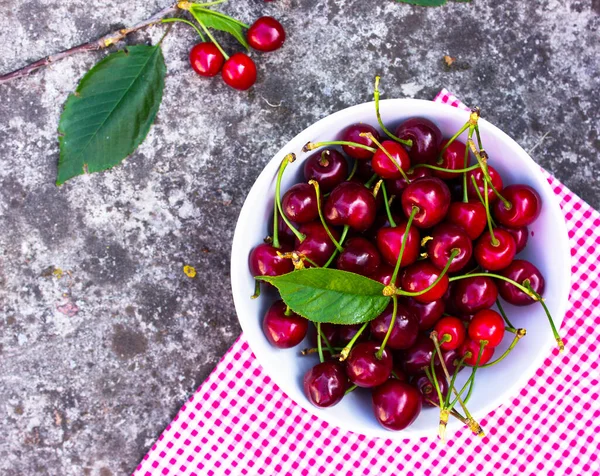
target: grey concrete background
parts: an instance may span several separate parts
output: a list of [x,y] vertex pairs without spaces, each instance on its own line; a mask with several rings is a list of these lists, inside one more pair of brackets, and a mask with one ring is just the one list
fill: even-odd
[[[382,73],[384,96],[431,98],[443,86],[483,109],[483,115],[509,133],[527,149],[537,145],[533,157],[596,208],[600,205],[599,70],[599,0],[495,1],[474,0],[472,4],[451,3],[437,10],[412,7],[389,0],[283,0],[270,3],[248,0],[227,4],[222,10],[248,22],[263,14],[273,14],[285,24],[290,38],[282,50],[266,55],[254,54],[260,73],[258,84],[246,94],[230,90],[219,80],[200,79],[188,67],[187,54],[195,39],[192,31],[179,24],[163,44],[168,70],[164,100],[155,126],[138,152],[113,171],[74,179],[59,189],[54,184],[58,153],[56,130],[62,105],[81,77],[103,54],[84,54],[66,60],[28,78],[0,87],[0,474],[111,475],[130,473],[188,395],[202,382],[239,333],[229,289],[229,249],[236,217],[246,194],[264,164],[287,140],[316,120],[339,109],[371,99],[373,74]],[[28,62],[143,19],[167,5],[169,0],[37,0],[22,2],[0,1],[0,72],[7,72]],[[164,29],[159,25],[127,41],[157,41]],[[191,280],[182,273],[184,263],[197,267],[198,277]],[[446,53],[457,60],[450,68],[442,60]]]

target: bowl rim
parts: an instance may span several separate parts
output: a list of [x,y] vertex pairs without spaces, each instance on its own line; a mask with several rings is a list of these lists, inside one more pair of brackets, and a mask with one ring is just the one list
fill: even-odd
[[[253,184],[246,197],[237,220],[233,238],[230,267],[232,292],[236,314],[244,334],[251,335],[251,323],[239,317],[244,311],[244,301],[250,298],[241,291],[234,277],[242,269],[247,272],[247,258],[244,254],[243,237],[241,229],[244,216],[256,212],[251,209],[254,199],[263,194],[265,184],[270,183],[276,175],[281,161],[285,155],[291,152],[299,153],[306,142],[327,124],[367,108],[371,109],[375,118],[375,109],[374,102],[370,101],[345,108],[322,118],[304,129],[287,142],[267,163]],[[568,277],[569,286],[562,289],[562,293],[556,307],[557,311],[553,316],[557,329],[560,329],[567,310],[571,281],[570,247],[565,220],[555,194],[543,173],[541,168],[519,144],[499,128],[484,119],[479,118],[480,129],[490,129],[502,140],[518,150],[522,158],[539,177],[543,187],[552,199],[544,202],[544,207],[549,207],[552,214],[556,215],[559,228],[555,236],[562,235],[560,253],[566,257],[561,275]],[[252,351],[267,374],[284,394],[295,403],[312,415],[325,421],[329,424],[344,430],[374,438],[396,439],[420,438],[424,436],[433,436],[430,430],[425,429],[411,430],[411,426],[402,431],[394,432],[381,428],[377,431],[364,433],[354,428],[348,421],[334,418],[324,409],[315,408],[308,400],[302,401],[295,400],[287,394],[285,382],[281,382],[273,368],[274,364],[258,345],[253,345],[252,339],[247,339]],[[516,396],[548,356],[555,343],[553,339],[541,345],[539,352],[524,372],[513,380],[508,390],[488,400],[486,404],[473,412],[473,417],[479,421],[489,413]],[[410,105],[426,109],[439,108],[446,112],[450,111],[457,116],[464,116],[464,123],[471,112],[450,105],[427,100],[407,98],[391,98],[379,101],[381,110],[387,105],[402,106]],[[451,420],[448,427],[458,428]],[[427,111],[423,111],[423,116],[427,117]],[[302,140],[306,136],[310,138],[306,140]]]

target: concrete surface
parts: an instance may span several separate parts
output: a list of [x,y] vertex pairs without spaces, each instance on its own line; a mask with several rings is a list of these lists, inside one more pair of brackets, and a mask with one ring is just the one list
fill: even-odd
[[[599,69],[599,0],[483,1],[427,10],[387,0],[284,0],[266,3],[257,0],[233,2],[222,9],[248,22],[264,13],[281,18],[290,38],[281,52],[255,56],[261,74],[257,85],[248,94],[230,90],[219,80],[199,79],[187,65],[187,52],[195,40],[192,30],[178,24],[164,43],[168,72],[164,100],[155,126],[140,150],[114,171],[74,179],[60,189],[54,186],[58,153],[56,130],[61,107],[79,79],[103,54],[80,54],[23,80],[0,86],[0,432],[0,474],[113,475],[130,473],[188,395],[202,382],[239,333],[229,289],[229,249],[236,217],[246,194],[265,162],[291,137],[316,120],[336,110],[371,99],[373,74],[382,73],[384,96],[431,98],[443,86],[483,109],[483,115],[509,133],[527,149],[537,146],[533,155],[544,166],[595,207],[600,206]],[[0,72],[7,72],[37,58],[140,20],[169,4],[169,0],[35,0],[0,3]],[[157,41],[164,27],[158,26],[128,41]],[[191,280],[181,271],[184,264],[195,265],[199,275]],[[457,59],[449,68],[442,59],[447,54]]]

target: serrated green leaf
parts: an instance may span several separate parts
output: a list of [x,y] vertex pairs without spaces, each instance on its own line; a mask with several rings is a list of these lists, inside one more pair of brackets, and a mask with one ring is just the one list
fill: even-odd
[[281,276],[264,276],[256,278],[270,283],[278,289],[283,300],[294,312],[314,322],[340,324],[348,325],[367,322],[380,315],[388,304],[391,298],[383,295],[384,285],[378,282],[357,274],[339,270],[322,268],[310,268],[295,271]]
[[60,155],[58,165],[57,186],[72,178],[81,174],[107,170],[118,164],[135,150],[145,138],[157,114],[162,98],[166,68],[160,46],[136,45],[111,54],[100,61],[82,78],[75,92],[68,97],[58,127],[59,135]]
[[192,6],[189,11],[195,19],[200,23],[204,24],[207,28],[211,28],[231,34],[235,38],[247,49],[249,49],[244,30],[245,30],[245,25],[241,22],[219,12],[198,7]]
[[399,2],[420,6],[432,7],[441,6],[447,3],[447,0],[395,0]]

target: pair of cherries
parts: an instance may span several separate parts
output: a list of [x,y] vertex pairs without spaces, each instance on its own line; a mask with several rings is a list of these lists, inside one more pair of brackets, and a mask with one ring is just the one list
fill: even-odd
[[[214,77],[220,72],[225,83],[235,89],[242,90],[247,90],[255,83],[257,76],[257,69],[253,60],[247,54],[239,52],[226,59],[222,49],[213,42],[202,42],[195,45],[190,51],[189,60],[194,71],[202,77]],[[278,49],[283,45],[286,35],[283,26],[274,17],[264,16],[257,19],[248,29],[246,35],[248,43],[253,49],[262,52],[269,52]]]

